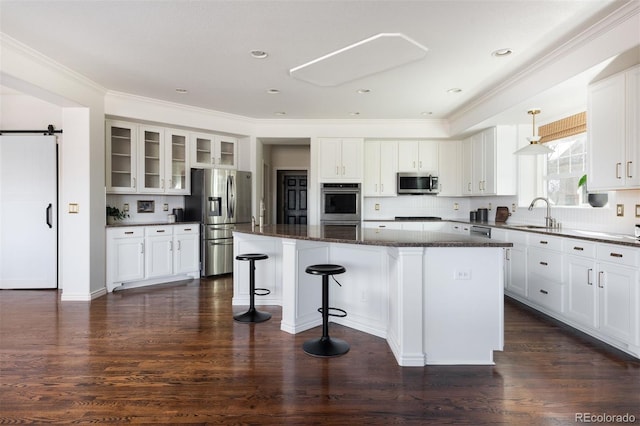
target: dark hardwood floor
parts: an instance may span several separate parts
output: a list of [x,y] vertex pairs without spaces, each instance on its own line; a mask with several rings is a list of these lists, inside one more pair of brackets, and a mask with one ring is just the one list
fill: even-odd
[[332,323],[330,333],[351,343],[351,352],[339,358],[321,359],[305,355],[301,348],[304,340],[321,335],[320,327],[294,336],[280,331],[280,307],[260,307],[274,315],[271,320],[258,324],[234,323],[231,304],[232,281],[226,278],[135,289],[109,294],[90,303],[60,302],[56,291],[0,291],[0,423],[65,423],[230,424],[348,425],[375,424],[466,424],[553,425],[576,424],[576,414],[633,416],[640,424],[640,361],[589,338],[512,301],[505,303],[505,351],[495,353],[496,366],[457,366],[399,367],[385,340]]

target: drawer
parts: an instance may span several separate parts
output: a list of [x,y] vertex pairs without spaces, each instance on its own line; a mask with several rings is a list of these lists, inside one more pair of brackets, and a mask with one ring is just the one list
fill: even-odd
[[533,233],[529,234],[529,246],[533,247],[537,247],[544,248],[550,250],[555,250],[560,251],[562,248],[562,240],[561,238]]
[[547,279],[559,282],[563,282],[562,265],[562,254],[559,252],[541,249],[533,247],[535,248],[529,248],[527,255],[528,263],[527,261],[529,273],[538,275]]
[[187,234],[198,234],[200,225],[198,224],[185,224],[181,225],[175,225],[173,230],[174,234],[178,234],[182,235]]
[[563,245],[563,252],[568,254],[587,257],[592,258],[596,258],[596,248],[597,244],[594,242],[572,239],[566,239]]
[[618,245],[604,244],[597,244],[597,259],[600,261],[635,267],[639,265],[640,249]]
[[563,310],[564,303],[563,305],[565,287],[559,283],[540,279],[531,279],[528,284],[528,298],[532,301],[548,308],[556,312],[561,313]]
[[163,225],[159,226],[148,226],[144,227],[145,229],[145,236],[166,235],[172,235],[173,233],[173,226],[168,226]]
[[140,237],[144,237],[144,227],[118,227],[116,228],[108,228],[107,234],[108,232],[109,237],[114,238],[121,238]]

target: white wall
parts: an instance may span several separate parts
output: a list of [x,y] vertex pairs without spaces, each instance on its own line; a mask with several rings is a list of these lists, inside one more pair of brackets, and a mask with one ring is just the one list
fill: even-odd
[[[59,65],[39,53],[0,33],[0,48],[2,55],[0,70],[3,85],[48,102],[59,108],[40,110],[47,117],[33,117],[33,126],[40,127],[43,119],[64,131],[59,148],[60,170],[59,193],[59,256],[60,260],[59,283],[62,289],[62,300],[89,300],[105,292],[105,288],[104,139],[104,91],[100,87],[73,71]],[[13,103],[10,96],[1,96],[2,110],[11,110],[8,116],[23,116],[22,121],[31,121],[31,112],[25,104]],[[70,203],[76,203],[80,206],[78,214],[69,214],[66,206]]]

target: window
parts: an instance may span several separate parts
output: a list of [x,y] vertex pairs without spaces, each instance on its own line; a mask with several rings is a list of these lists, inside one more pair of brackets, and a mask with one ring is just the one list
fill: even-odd
[[547,155],[546,162],[545,184],[547,196],[554,205],[561,206],[578,206],[586,202],[586,192],[583,187],[578,188],[578,183],[580,179],[586,172],[586,133],[580,133],[580,134],[547,142],[548,146],[555,151]]

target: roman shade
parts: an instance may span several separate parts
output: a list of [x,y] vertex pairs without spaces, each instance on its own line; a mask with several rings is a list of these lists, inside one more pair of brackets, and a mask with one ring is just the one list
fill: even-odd
[[539,127],[538,133],[541,138],[539,142],[543,143],[567,137],[586,132],[586,112],[582,112]]

